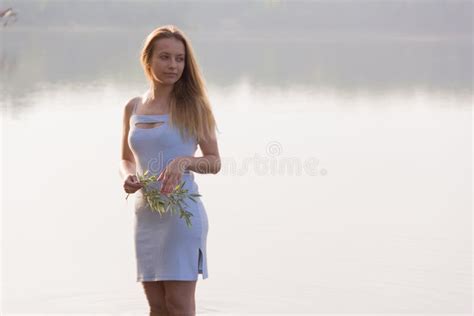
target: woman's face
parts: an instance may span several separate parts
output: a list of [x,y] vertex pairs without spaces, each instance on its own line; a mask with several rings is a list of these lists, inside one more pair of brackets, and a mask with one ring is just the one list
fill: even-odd
[[185,47],[182,41],[175,38],[164,38],[157,40],[154,44],[153,55],[151,59],[151,70],[156,80],[163,84],[173,84],[180,79],[184,69],[185,63]]

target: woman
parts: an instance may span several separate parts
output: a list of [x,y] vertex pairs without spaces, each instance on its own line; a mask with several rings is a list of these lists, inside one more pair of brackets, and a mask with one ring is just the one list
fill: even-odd
[[[177,27],[168,25],[160,27],[151,32],[146,39],[141,54],[141,62],[151,88],[141,97],[132,98],[124,108],[123,123],[122,156],[120,171],[124,182],[123,186],[126,193],[135,193],[135,250],[137,266],[137,282],[142,282],[150,309],[150,315],[195,315],[195,289],[199,272],[204,280],[208,277],[206,245],[208,226],[207,214],[199,197],[194,201],[186,200],[186,211],[191,212],[192,227],[188,227],[184,219],[171,212],[162,215],[150,209],[143,197],[143,187],[136,174],[143,174],[146,170],[159,177],[150,187],[157,189],[166,197],[172,192],[174,187],[184,181],[183,189],[200,194],[192,172],[216,174],[220,169],[220,159],[215,131],[216,123],[205,90],[204,83],[189,40]],[[198,144],[202,152],[203,157],[193,157]]]

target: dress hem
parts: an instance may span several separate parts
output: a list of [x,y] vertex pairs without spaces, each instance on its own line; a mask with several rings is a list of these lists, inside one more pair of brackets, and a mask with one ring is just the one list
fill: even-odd
[[192,279],[184,277],[176,276],[171,276],[173,275],[168,276],[148,277],[137,277],[136,282],[140,282],[159,281],[173,280],[180,281],[198,281],[199,277],[199,274],[201,274],[202,278],[201,279],[203,280],[208,278],[208,276],[202,275],[204,274],[199,273],[197,278],[192,278]]

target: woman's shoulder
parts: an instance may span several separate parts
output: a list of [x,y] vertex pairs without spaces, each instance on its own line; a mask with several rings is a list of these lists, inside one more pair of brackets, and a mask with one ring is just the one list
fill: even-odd
[[124,113],[125,113],[130,116],[135,106],[142,100],[141,96],[135,96],[128,100],[124,107]]

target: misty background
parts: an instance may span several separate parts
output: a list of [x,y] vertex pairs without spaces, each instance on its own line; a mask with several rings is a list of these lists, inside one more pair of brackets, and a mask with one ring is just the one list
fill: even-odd
[[0,11],[11,6],[18,19],[4,26],[5,17],[0,20],[0,84],[2,184],[2,314],[29,313],[104,313],[145,315],[148,310],[143,290],[136,281],[133,242],[133,200],[126,201],[119,173],[123,105],[149,88],[138,58],[144,39],[155,27],[174,23],[189,36],[202,71],[219,128],[218,141],[224,168],[216,175],[194,174],[209,218],[208,251],[209,279],[197,281],[196,306],[198,315],[287,314],[373,313],[389,315],[472,314],[472,17],[473,1],[381,1],[13,1],[1,0]]

